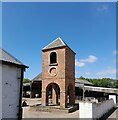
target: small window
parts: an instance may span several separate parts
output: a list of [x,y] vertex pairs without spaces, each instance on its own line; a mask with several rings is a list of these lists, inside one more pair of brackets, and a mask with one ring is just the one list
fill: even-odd
[[50,64],[58,63],[57,62],[57,56],[56,52],[52,52],[50,55]]

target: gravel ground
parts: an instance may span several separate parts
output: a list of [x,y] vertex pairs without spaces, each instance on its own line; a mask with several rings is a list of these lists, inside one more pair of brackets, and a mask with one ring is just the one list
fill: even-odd
[[41,99],[39,98],[32,99],[28,98],[23,98],[23,100],[27,100],[26,101],[29,106],[26,107],[23,107],[23,118],[79,118],[79,110],[76,111],[72,113],[68,113],[56,112],[48,112],[34,111],[29,111],[29,107],[31,105],[40,104],[41,103]]
[[[41,99],[39,98],[29,99],[31,98],[23,98],[23,100],[27,100],[26,101],[29,106],[27,106],[28,107],[23,107],[23,118],[79,118],[79,110],[76,111],[72,113],[68,113],[56,112],[48,112],[34,111],[29,111],[29,109],[31,105],[40,104],[41,103]],[[118,107],[108,118],[107,120],[111,119],[112,118],[116,118],[114,119],[118,120]]]

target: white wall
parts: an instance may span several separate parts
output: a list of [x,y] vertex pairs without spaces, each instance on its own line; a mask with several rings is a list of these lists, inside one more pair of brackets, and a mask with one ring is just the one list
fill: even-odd
[[113,99],[111,99],[100,103],[96,103],[84,102],[80,102],[79,105],[79,112],[80,118],[95,118],[93,119],[100,118],[101,117],[111,109],[116,107],[116,106]]
[[116,104],[116,95],[109,95],[109,99],[113,99],[115,104]]
[[113,99],[111,99],[106,101],[105,101],[101,103],[93,103],[93,108],[91,109],[93,109],[92,113],[93,111],[92,115],[93,113],[93,118],[98,118],[102,117],[105,113],[109,112],[110,109],[111,111],[111,109],[116,107],[116,104],[115,104]]
[[79,102],[79,118],[92,118],[92,103],[84,102]]
[[18,117],[17,113],[18,114],[19,96],[20,88],[20,79],[18,79],[21,75],[21,69],[19,68],[13,67],[15,66],[2,65],[0,63],[0,67],[2,66],[2,117],[5,118],[16,118]]

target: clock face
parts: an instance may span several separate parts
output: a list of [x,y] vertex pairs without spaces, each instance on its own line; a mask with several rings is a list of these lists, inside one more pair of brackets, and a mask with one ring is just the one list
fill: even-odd
[[55,67],[51,67],[53,68],[50,68],[49,72],[51,76],[56,76],[57,72],[56,68]]

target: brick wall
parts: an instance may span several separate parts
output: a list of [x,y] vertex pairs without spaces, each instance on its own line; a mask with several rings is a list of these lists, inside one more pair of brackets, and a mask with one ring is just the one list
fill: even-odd
[[[68,47],[64,47],[62,48],[58,48],[45,51],[42,52],[42,104],[45,105],[46,105],[46,90],[47,86],[51,83],[54,83],[59,86],[60,90],[60,106],[65,107],[66,107],[67,103],[67,94],[68,86],[70,86],[71,87],[70,91],[71,89],[71,99],[74,98],[75,80],[74,82],[75,76],[75,55]],[[57,64],[55,64],[51,65],[50,62],[50,56],[51,52],[56,52],[57,54]],[[53,68],[53,73],[55,72],[55,75],[51,75],[50,72],[51,67],[56,69],[56,73],[55,71]],[[73,102],[70,104],[74,104],[74,100],[70,100]]]

